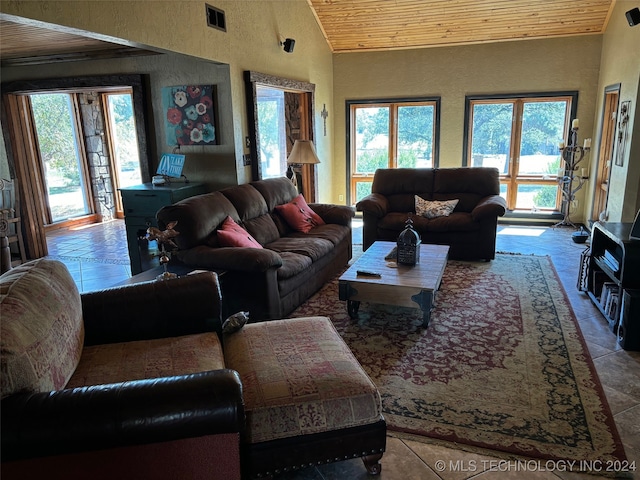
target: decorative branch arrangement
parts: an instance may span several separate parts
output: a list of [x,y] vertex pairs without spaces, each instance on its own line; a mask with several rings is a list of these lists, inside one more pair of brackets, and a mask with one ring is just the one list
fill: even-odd
[[174,221],[167,224],[166,230],[162,231],[155,227],[149,227],[146,236],[148,240],[156,240],[161,249],[159,256],[159,262],[164,268],[164,272],[156,277],[157,280],[165,280],[177,277],[176,273],[168,272],[168,264],[170,260],[169,253],[164,246],[168,246],[173,249],[177,248],[177,244],[172,239],[180,234],[174,228],[178,222]]

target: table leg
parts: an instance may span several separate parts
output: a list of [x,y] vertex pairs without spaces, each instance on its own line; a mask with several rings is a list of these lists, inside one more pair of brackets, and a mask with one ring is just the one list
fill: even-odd
[[411,297],[413,301],[417,303],[420,307],[423,313],[423,320],[422,327],[427,328],[429,324],[431,315],[431,311],[433,308],[435,297],[435,292],[431,290],[422,290],[420,293]]
[[347,301],[347,310],[350,317],[350,318],[354,319],[358,317],[358,313],[360,304],[360,301],[348,300]]

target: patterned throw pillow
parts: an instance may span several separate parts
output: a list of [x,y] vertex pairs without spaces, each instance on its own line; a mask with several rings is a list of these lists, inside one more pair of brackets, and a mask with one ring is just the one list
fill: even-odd
[[415,206],[416,214],[431,219],[444,216],[448,216],[452,213],[459,201],[458,199],[443,201],[428,201],[416,195],[415,198]]
[[300,194],[290,202],[282,205],[276,206],[275,209],[285,220],[292,229],[303,233],[307,233],[314,227],[325,224],[321,217],[310,208],[302,194]]
[[59,261],[41,258],[20,265],[0,276],[0,381],[2,398],[18,392],[45,392],[63,389],[76,369],[83,350],[84,328],[80,295],[73,279],[66,266]]
[[242,247],[263,249],[262,245],[258,242],[243,228],[234,221],[232,217],[228,215],[217,232],[219,242],[222,247]]

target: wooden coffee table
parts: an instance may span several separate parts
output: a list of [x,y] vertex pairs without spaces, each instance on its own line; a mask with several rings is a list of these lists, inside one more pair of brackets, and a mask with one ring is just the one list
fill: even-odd
[[[362,255],[339,279],[339,299],[347,302],[347,309],[351,318],[357,318],[361,301],[414,308],[419,307],[423,313],[423,328],[428,326],[435,299],[435,294],[440,285],[448,257],[449,247],[440,245],[420,244],[420,262],[413,266],[398,265],[395,260],[386,260],[385,258],[395,246],[394,242],[375,241]],[[379,273],[380,277],[365,276],[357,274],[358,270]]]

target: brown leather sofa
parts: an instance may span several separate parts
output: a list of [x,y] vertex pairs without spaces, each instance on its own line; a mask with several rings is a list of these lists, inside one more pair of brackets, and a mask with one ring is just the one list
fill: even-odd
[[[421,237],[422,243],[450,245],[449,258],[464,260],[490,260],[495,258],[495,246],[498,217],[506,213],[506,202],[500,195],[499,173],[496,168],[475,167],[442,169],[418,168],[378,169],[373,176],[372,193],[357,203],[356,209],[363,212],[363,249],[365,250],[376,240],[396,241],[410,215],[414,227]],[[432,218],[416,215],[416,204],[415,195],[429,201],[460,200],[450,215]]]
[[[221,276],[225,317],[240,310],[249,311],[252,320],[279,319],[285,317],[306,300],[345,266],[352,256],[351,220],[355,213],[350,207],[327,204],[312,204],[308,205],[327,223],[313,228],[307,234],[294,231],[276,210],[276,206],[290,202],[299,194],[287,177],[257,181],[186,199],[161,209],[157,214],[159,226],[164,229],[172,221],[177,221],[175,229],[180,234],[174,239],[179,249],[172,255],[177,261],[194,268],[224,272]],[[239,247],[221,247],[216,233],[228,215],[262,245],[262,249]]]

